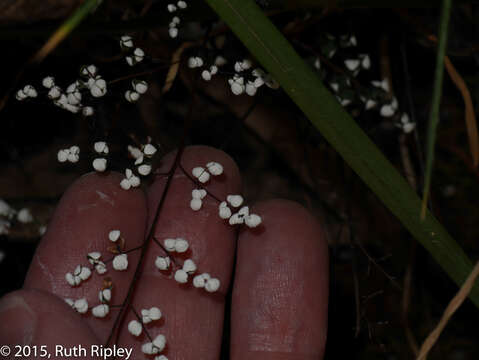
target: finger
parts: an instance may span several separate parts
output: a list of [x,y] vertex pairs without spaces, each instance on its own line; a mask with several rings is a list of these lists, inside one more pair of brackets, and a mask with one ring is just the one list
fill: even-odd
[[328,255],[327,244],[321,228],[313,217],[302,207],[292,202],[275,200],[260,204],[254,207],[254,212],[261,215],[263,219],[262,227],[255,231],[244,231],[240,233],[238,247],[237,261],[232,299],[232,318],[231,359],[263,360],[318,359],[323,357],[327,327],[328,281]]
[[[228,289],[233,263],[235,244],[235,230],[218,217],[218,202],[209,196],[203,199],[202,209],[196,213],[190,208],[191,192],[196,187],[193,182],[178,169],[175,174],[156,224],[155,237],[161,242],[166,238],[183,238],[189,241],[189,249],[185,256],[172,255],[180,267],[185,258],[191,258],[198,265],[197,273],[207,272],[222,282],[218,293],[208,293],[203,289],[194,288],[191,283],[191,275],[188,284],[180,285],[172,277],[174,272],[164,273],[155,268],[154,262],[157,256],[164,256],[160,247],[153,242],[149,249],[141,280],[135,294],[134,307],[138,310],[158,306],[164,314],[164,320],[158,326],[148,327],[148,332],[153,338],[159,334],[165,335],[167,340],[166,357],[176,359],[218,359],[221,343],[224,306],[224,294]],[[180,163],[189,174],[194,166],[203,166],[212,160],[223,164],[224,172],[221,176],[211,178],[205,188],[217,197],[224,199],[227,194],[238,192],[240,185],[239,172],[233,160],[223,152],[208,147],[197,146],[186,148]],[[148,195],[151,220],[165,189],[166,178],[159,178],[152,186]],[[134,353],[138,353],[138,344],[131,341],[132,336],[125,331],[120,341],[137,347]],[[175,154],[170,154],[164,161],[161,171],[168,171],[172,165]],[[148,341],[146,335],[141,336],[142,343]],[[128,321],[135,317],[130,314]]]
[[[13,359],[18,357],[29,358],[47,358],[49,353],[52,359],[69,359],[67,349],[72,349],[79,344],[89,350],[91,345],[96,344],[98,341],[86,323],[80,321],[80,315],[75,313],[64,301],[51,294],[36,290],[21,290],[8,294],[0,300],[0,344],[9,346],[11,351],[9,358]],[[90,356],[90,350],[85,353]]]
[[[88,266],[87,253],[100,251],[104,260],[110,259],[114,256],[106,250],[112,245],[108,238],[109,230],[118,229],[126,240],[126,249],[140,245],[143,241],[147,214],[145,196],[141,190],[124,191],[119,185],[122,175],[115,173],[105,175],[89,174],[82,177],[67,190],[56,209],[47,231],[36,251],[24,284],[24,289],[40,289],[64,298],[86,298],[90,307],[96,306],[100,303],[98,294],[106,277],[112,278],[113,286],[111,304],[119,304],[124,298],[133,274],[133,269],[138,259],[138,252],[128,254],[129,266],[128,271],[116,271],[112,269],[111,262],[107,264],[108,272],[101,276],[93,271],[92,276],[78,287],[71,287],[65,279],[65,274],[74,270],[79,264]],[[84,317],[98,338],[103,342],[110,330],[114,317],[111,313],[104,319],[94,318],[89,311]]]

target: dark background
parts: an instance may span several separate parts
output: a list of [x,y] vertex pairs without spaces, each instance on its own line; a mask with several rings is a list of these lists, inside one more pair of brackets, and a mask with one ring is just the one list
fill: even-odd
[[[166,32],[170,16],[163,1],[107,1],[39,65],[26,64],[53,31],[78,5],[78,1],[46,0],[41,2],[7,0],[0,5],[0,99],[11,94],[0,114],[0,197],[17,209],[28,206],[34,215],[34,223],[26,225],[13,222],[9,236],[0,236],[0,248],[6,255],[0,266],[0,295],[20,287],[39,238],[38,227],[46,224],[65,188],[82,174],[91,170],[92,144],[99,139],[108,139],[112,151],[111,168],[121,171],[126,163],[126,145],[145,141],[148,135],[161,145],[162,154],[172,150],[182,142],[215,146],[230,154],[243,172],[244,194],[250,202],[276,197],[294,199],[315,213],[325,225],[329,236],[331,268],[329,326],[327,358],[382,359],[414,358],[405,334],[408,328],[419,344],[435,326],[457,288],[428,254],[388,212],[334,151],[281,90],[260,89],[256,97],[233,96],[227,86],[228,68],[211,83],[206,83],[182,61],[171,91],[161,94],[172,53],[187,39],[197,43],[182,56],[201,55],[209,64],[218,53],[233,62],[248,57],[247,51],[200,1],[183,14],[179,38],[171,41]],[[407,148],[419,188],[422,183],[421,162],[432,89],[436,46],[429,36],[437,33],[439,10],[435,8],[417,9],[320,8],[314,9],[282,9],[272,2],[261,2],[270,16],[310,64],[323,49],[325,34],[356,36],[359,47],[340,49],[332,59],[323,63],[318,75],[327,83],[344,69],[343,60],[360,53],[370,54],[372,69],[357,76],[359,86],[369,87],[370,81],[390,77],[401,111],[409,113],[417,123],[417,134],[406,135],[401,146],[401,131],[395,125],[399,118],[382,119],[376,111],[365,112],[358,102],[347,108],[356,120],[399,170],[404,171],[400,148]],[[474,262],[479,256],[478,171],[472,165],[465,126],[463,98],[445,73],[431,200],[433,211]],[[104,78],[110,81],[143,73],[137,77],[148,81],[150,88],[137,104],[128,104],[122,96],[130,80],[111,83],[106,98],[89,102],[97,112],[91,119],[72,114],[51,105],[40,85],[44,76],[53,75],[64,87],[76,79],[81,64],[96,64]],[[479,4],[462,2],[454,5],[451,18],[448,55],[468,86],[475,105],[479,104],[479,37]],[[470,301],[466,301],[450,321],[429,359],[477,359],[479,355],[477,324],[479,313]],[[150,58],[134,69],[126,65],[118,45],[119,36],[130,33]],[[82,147],[81,162],[75,165],[58,164],[56,151],[73,144]],[[14,100],[15,91],[27,84],[33,84],[40,93],[38,99],[21,102]],[[192,119],[192,128],[183,140],[183,129],[193,92],[197,94]],[[412,275],[410,283],[404,281],[409,271]],[[404,311],[404,292],[409,303]]]

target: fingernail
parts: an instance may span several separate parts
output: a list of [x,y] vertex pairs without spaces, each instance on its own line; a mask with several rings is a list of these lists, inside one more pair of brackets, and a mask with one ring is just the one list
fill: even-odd
[[3,345],[28,345],[32,343],[37,317],[35,313],[25,300],[21,294],[15,293],[11,293],[0,299],[0,343]]

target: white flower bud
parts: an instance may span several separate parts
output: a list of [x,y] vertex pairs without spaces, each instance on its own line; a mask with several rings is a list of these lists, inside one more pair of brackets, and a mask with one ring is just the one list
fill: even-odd
[[140,48],[136,48],[133,53],[135,57],[135,60],[137,63],[142,61],[143,60],[145,55],[143,50]]
[[142,345],[142,352],[149,355],[158,353],[158,349],[154,346],[152,342],[149,342]]
[[91,270],[87,267],[82,266],[81,269],[80,273],[77,275],[81,278],[80,279],[85,281],[86,280],[91,276]]
[[151,144],[147,144],[144,146],[143,153],[147,156],[153,156],[157,151],[156,147]]
[[212,77],[210,71],[206,70],[203,70],[202,74],[201,72],[202,79],[206,81],[210,81]]
[[88,303],[86,299],[84,298],[80,299],[79,299],[74,302],[73,306],[77,312],[82,313],[82,314],[87,312],[88,310]]
[[57,86],[52,86],[48,93],[49,100],[50,99],[54,100],[59,98],[60,97],[62,93],[60,88]]
[[198,275],[193,278],[193,286],[197,288],[202,288],[204,287],[206,283],[206,279],[202,276],[204,275]]
[[210,162],[205,165],[210,173],[215,176],[221,175],[223,172],[223,167],[220,163],[216,162]]
[[75,281],[74,277],[71,273],[67,273],[65,276],[65,278],[67,282],[70,286],[74,286],[77,285]]
[[28,208],[23,208],[18,212],[17,216],[17,220],[20,222],[25,224],[33,221],[33,216]]
[[175,242],[175,251],[179,253],[182,253],[187,251],[189,246],[188,242],[184,239],[180,238],[177,238]]
[[166,344],[166,340],[165,336],[160,334],[161,335],[155,336],[157,337],[153,340],[153,344],[158,350],[158,352],[160,352],[164,350]]
[[99,142],[95,142],[94,147],[95,152],[99,153],[100,154],[108,154],[109,152],[109,148],[106,142],[102,141],[97,141]]
[[169,268],[170,264],[170,258],[168,257],[162,257],[158,256],[155,261],[155,266],[160,270],[166,270]]
[[149,175],[152,169],[150,165],[147,164],[143,164],[138,167],[138,173],[144,176],[145,176]]
[[142,331],[142,327],[141,323],[136,320],[133,320],[129,322],[128,326],[128,330],[131,334],[135,336],[139,336],[140,335]]
[[197,267],[195,263],[190,259],[188,259],[184,261],[183,266],[183,270],[187,273],[191,275],[192,274],[197,270]]
[[348,70],[353,71],[357,69],[360,65],[360,60],[356,59],[348,59],[344,61],[345,65]]
[[203,199],[207,194],[206,190],[202,189],[196,189],[192,190],[192,198],[197,199]]
[[262,220],[261,217],[255,214],[252,214],[245,217],[245,223],[248,227],[253,228],[254,228],[261,224]]
[[238,207],[242,205],[243,201],[243,197],[240,195],[228,195],[227,198],[228,203],[229,203],[234,207]]
[[176,38],[178,35],[178,28],[174,27],[170,27],[168,31],[170,37],[172,38]]
[[133,45],[132,37],[130,36],[125,35],[121,37],[120,42],[120,46],[125,49],[129,49],[133,48],[134,44]]
[[86,106],[82,108],[82,112],[83,116],[87,117],[88,116],[92,116],[94,113],[94,109],[90,106]]
[[94,159],[92,164],[94,169],[99,172],[102,172],[106,170],[107,164],[107,160],[104,158],[98,158]]
[[50,76],[46,77],[42,80],[42,85],[46,88],[50,89],[51,88],[55,85],[54,77]]
[[197,211],[201,209],[202,205],[202,200],[198,198],[193,198],[190,202],[190,207],[193,211]]
[[176,281],[179,283],[186,283],[188,279],[188,275],[184,270],[180,269],[176,271],[174,277],[175,281]]
[[108,236],[110,241],[115,242],[119,239],[121,234],[120,230],[111,230]]
[[132,86],[137,93],[142,94],[146,93],[146,92],[148,89],[148,85],[146,81],[141,81],[133,80],[132,82]]
[[208,279],[205,285],[205,290],[209,292],[215,292],[219,289],[220,285],[220,283],[219,279],[213,278],[209,279]]
[[161,319],[162,315],[161,311],[160,309],[156,307],[153,307],[149,309],[149,316],[153,322],[154,321]]
[[94,316],[100,318],[104,318],[109,312],[109,306],[106,304],[102,304],[95,306],[92,310],[93,317]]
[[175,251],[175,249],[176,239],[175,239],[168,238],[164,240],[164,246],[166,250],[172,252],[170,251]]
[[99,298],[100,302],[104,303],[105,302],[110,302],[111,298],[111,289],[106,288],[106,289],[101,290],[99,293]]
[[128,266],[128,263],[127,254],[118,254],[120,255],[116,255],[113,260],[113,267],[115,270],[122,271],[126,270]]

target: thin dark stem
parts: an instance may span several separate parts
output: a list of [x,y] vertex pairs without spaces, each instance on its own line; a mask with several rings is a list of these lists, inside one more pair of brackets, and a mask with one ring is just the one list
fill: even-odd
[[185,146],[185,139],[191,125],[192,110],[195,102],[195,96],[193,93],[193,98],[190,105],[189,112],[186,123],[185,122],[184,134],[173,164],[169,172],[163,192],[155,212],[154,220],[143,243],[139,260],[134,273],[133,278],[124,301],[123,302],[123,307],[120,311],[115,320],[109,335],[104,345],[108,347],[116,331],[116,342],[118,342],[119,330],[126,317],[127,310],[131,307],[131,303],[134,292],[141,276],[142,269],[142,265],[146,256],[148,246],[153,238],[156,223],[159,217],[162,208],[166,200],[167,195],[173,179],[173,176],[180,162]]
[[143,323],[142,318],[138,313],[132,305],[131,309],[137,319],[140,323],[146,335],[150,341],[151,343],[153,340],[151,336],[146,328]]

